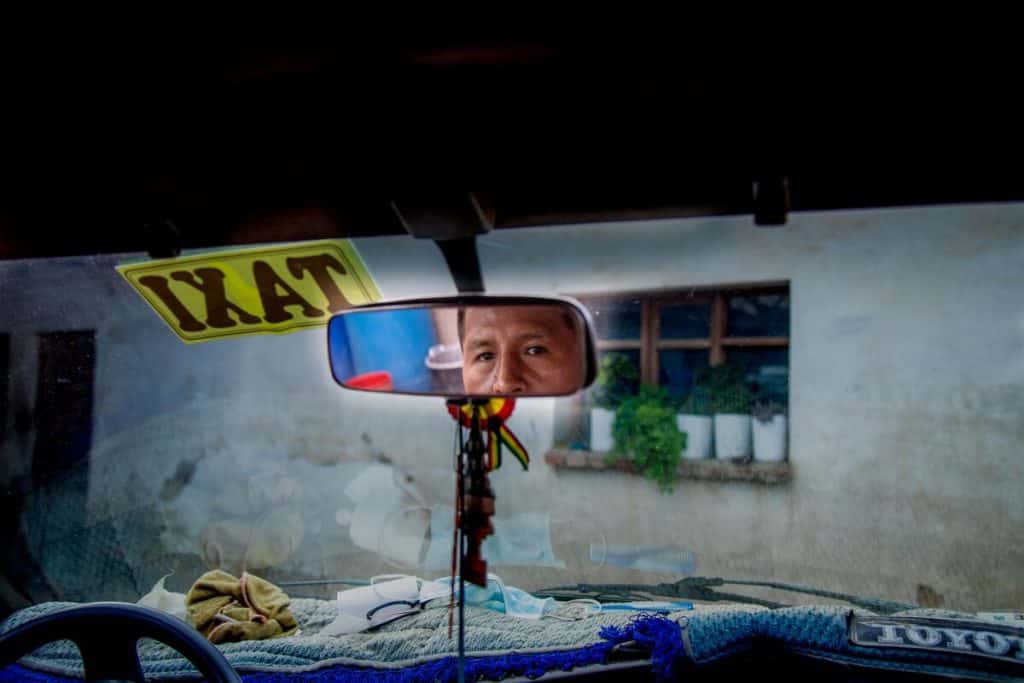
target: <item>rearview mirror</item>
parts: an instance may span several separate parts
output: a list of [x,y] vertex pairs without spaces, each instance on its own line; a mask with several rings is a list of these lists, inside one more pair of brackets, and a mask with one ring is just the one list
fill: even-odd
[[579,304],[569,299],[526,297],[495,297],[480,295],[417,300],[367,306],[343,311],[329,320],[328,341],[332,377],[347,389],[450,397],[557,396],[572,394],[590,385],[596,373],[595,348],[588,312]]

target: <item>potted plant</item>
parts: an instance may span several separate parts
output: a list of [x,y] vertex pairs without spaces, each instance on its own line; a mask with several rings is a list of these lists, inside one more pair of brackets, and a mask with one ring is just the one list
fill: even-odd
[[670,490],[676,476],[676,471],[687,436],[681,432],[676,423],[676,410],[668,393],[664,388],[644,385],[637,395],[624,400],[617,409],[613,429],[616,458],[629,457],[638,472],[658,483],[660,490]]
[[783,402],[772,399],[756,401],[753,407],[753,454],[755,460],[767,462],[780,462],[786,460],[787,420],[785,408]]
[[682,458],[692,460],[707,459],[713,457],[713,421],[710,398],[707,387],[698,383],[682,403],[677,418],[677,426],[687,437],[682,453]]
[[707,386],[711,411],[714,416],[714,437],[716,457],[720,459],[749,459],[752,455],[751,432],[751,419],[752,394],[745,382],[741,370],[733,366],[725,365],[707,369],[703,375],[703,383]]
[[633,394],[639,378],[638,369],[628,357],[622,354],[610,353],[602,358],[595,384],[596,388],[593,394],[593,406],[590,412],[590,450],[596,452],[611,452],[615,446],[612,431],[616,411],[623,401]]

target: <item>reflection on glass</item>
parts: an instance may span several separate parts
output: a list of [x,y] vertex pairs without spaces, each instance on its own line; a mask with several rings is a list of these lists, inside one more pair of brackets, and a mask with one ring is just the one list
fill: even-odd
[[629,339],[640,339],[642,327],[642,302],[638,299],[633,300],[607,301],[597,301],[588,303],[595,329],[596,336],[600,339],[612,340]]
[[710,334],[710,304],[691,304],[679,305],[673,304],[660,306],[660,337],[664,339],[687,339],[708,338]]
[[745,379],[757,398],[777,400],[784,403],[788,397],[788,382],[789,372],[788,349],[782,348],[732,348],[727,350],[728,364],[743,368]]
[[760,294],[752,296],[736,295],[729,298],[727,329],[727,336],[742,337],[765,336],[789,336],[789,293],[780,293],[774,294]]
[[664,350],[659,352],[659,384],[668,388],[671,393],[676,396],[686,396],[693,387],[696,373],[701,369],[709,367],[710,361],[708,350]]
[[337,381],[347,388],[388,392],[431,394],[447,396],[568,395],[583,387],[587,369],[587,335],[584,320],[572,306],[558,304],[495,305],[481,303],[464,306],[418,306],[394,310],[349,311],[330,320],[329,339],[332,371]]

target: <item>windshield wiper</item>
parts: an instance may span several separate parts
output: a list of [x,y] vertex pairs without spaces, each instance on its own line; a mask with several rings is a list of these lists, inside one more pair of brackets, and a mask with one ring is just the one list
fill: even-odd
[[914,605],[777,582],[737,580],[708,577],[686,577],[672,583],[644,584],[597,584],[581,583],[569,586],[557,586],[533,592],[539,597],[567,598],[572,597],[588,597],[604,602],[637,600],[653,596],[700,600],[712,602],[727,601],[764,606],[770,608],[780,608],[788,605],[749,596],[713,590],[724,585],[740,585],[762,587],[829,598],[843,601],[879,614],[890,614],[918,607]]

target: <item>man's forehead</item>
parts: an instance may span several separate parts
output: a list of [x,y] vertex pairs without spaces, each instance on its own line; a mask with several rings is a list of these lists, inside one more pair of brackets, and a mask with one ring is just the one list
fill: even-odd
[[548,327],[559,323],[563,316],[562,311],[548,306],[495,306],[493,307],[475,307],[467,309],[465,315],[465,325],[467,333],[472,328],[487,326],[509,325],[518,323]]

